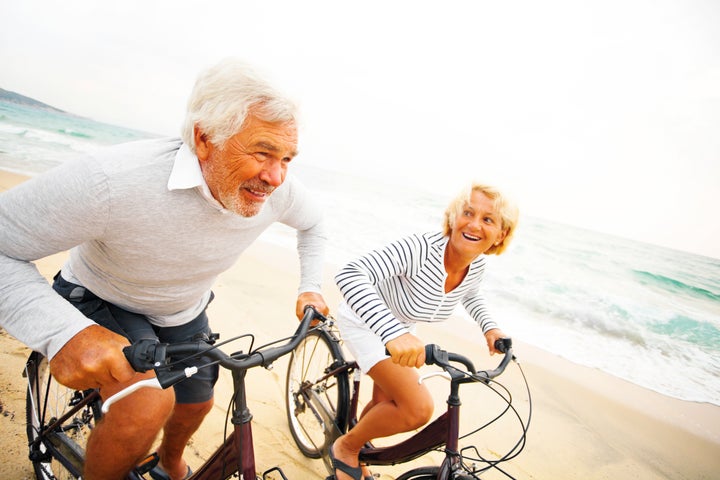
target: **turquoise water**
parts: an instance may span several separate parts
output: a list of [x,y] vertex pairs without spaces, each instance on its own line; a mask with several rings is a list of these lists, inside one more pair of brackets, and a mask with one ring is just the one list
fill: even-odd
[[98,122],[85,118],[65,113],[0,101],[0,164],[5,169],[19,173],[36,174],[54,166],[72,154],[87,152],[102,146],[155,136],[147,133]]
[[[583,365],[591,366],[672,397],[720,405],[720,259],[705,257],[534,218],[524,217],[511,249],[501,257],[490,256],[484,292],[503,330],[515,337]],[[352,177],[308,165],[309,161],[299,158],[292,168],[326,205],[331,238],[327,260],[335,266],[407,233],[438,229],[447,198],[440,194],[387,183],[380,179]],[[146,133],[99,123],[66,114],[0,103],[0,168],[33,175],[45,171],[74,153],[91,151],[105,145],[153,136]],[[280,225],[269,230],[264,238],[288,248],[294,248],[294,233]]]
[[[488,270],[483,289],[495,316],[508,334],[580,364],[596,368],[667,395],[687,400],[720,404],[720,260],[657,246],[531,217],[523,217],[511,249],[501,256],[488,256]],[[374,180],[356,178],[308,167],[299,167],[299,172],[307,184],[314,183],[324,203],[334,206],[326,212],[331,228],[330,261],[337,265],[401,235],[439,228],[442,213],[449,199],[438,194],[404,188]],[[290,232],[277,228],[277,235],[284,234],[283,244],[291,248],[295,239]]]

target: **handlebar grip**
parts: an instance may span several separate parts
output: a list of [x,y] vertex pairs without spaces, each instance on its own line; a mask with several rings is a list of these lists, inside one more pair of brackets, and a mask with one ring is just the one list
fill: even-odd
[[[446,363],[448,359],[447,353],[438,346],[434,344],[425,344],[425,365],[432,365],[436,363],[438,358],[441,362],[443,359]],[[386,346],[383,353],[388,356],[392,356]]]
[[127,360],[136,371],[143,373],[147,371],[166,364],[166,358],[167,344],[161,343],[154,339],[142,339],[127,347],[123,348],[123,352]]
[[506,338],[500,338],[495,341],[494,345],[495,349],[502,353],[506,353],[508,349],[512,348],[512,339],[508,337],[504,337]]
[[425,365],[432,365],[436,364],[443,365],[448,365],[449,359],[448,352],[442,349],[437,345],[433,344],[427,344],[425,347]]
[[317,310],[316,307],[310,304],[304,306],[303,312],[304,316],[308,315],[312,315],[311,322],[314,327],[317,323],[314,322],[318,321],[324,323],[328,322],[328,318]]

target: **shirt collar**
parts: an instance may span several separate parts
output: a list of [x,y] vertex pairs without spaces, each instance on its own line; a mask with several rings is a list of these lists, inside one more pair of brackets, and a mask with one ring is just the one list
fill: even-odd
[[168,182],[168,189],[173,190],[194,188],[199,186],[206,185],[200,167],[198,158],[184,142],[180,147],[176,154],[172,170]]
[[212,195],[203,177],[198,158],[191,150],[187,144],[182,143],[176,154],[172,170],[167,185],[169,190],[177,190],[199,188],[204,197],[205,197],[213,203],[219,205]]

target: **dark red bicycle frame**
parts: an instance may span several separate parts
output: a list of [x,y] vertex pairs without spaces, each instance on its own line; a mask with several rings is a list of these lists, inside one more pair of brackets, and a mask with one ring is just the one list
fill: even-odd
[[[421,430],[409,438],[396,444],[384,447],[371,446],[362,448],[359,455],[360,462],[372,465],[393,465],[413,460],[444,445],[447,453],[453,464],[459,462],[460,456],[458,450],[460,401],[459,392],[460,382],[453,379],[451,383],[451,392],[447,400],[447,410]],[[349,425],[357,424],[357,413],[360,381],[357,377],[353,382],[353,390],[350,402]],[[342,370],[352,371],[358,368],[357,362],[351,362],[329,373],[328,376],[332,376]],[[443,468],[452,467],[443,462]]]

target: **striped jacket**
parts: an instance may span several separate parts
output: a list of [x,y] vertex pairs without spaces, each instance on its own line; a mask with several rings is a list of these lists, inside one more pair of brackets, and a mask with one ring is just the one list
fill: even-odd
[[347,304],[385,343],[408,332],[407,326],[413,322],[435,322],[447,320],[460,302],[485,332],[497,327],[486,308],[485,301],[479,290],[485,267],[485,259],[482,255],[473,261],[467,274],[459,286],[447,294],[444,290],[446,275],[443,259],[448,239],[439,232],[409,236],[372,252],[348,264],[337,273],[335,280]]

